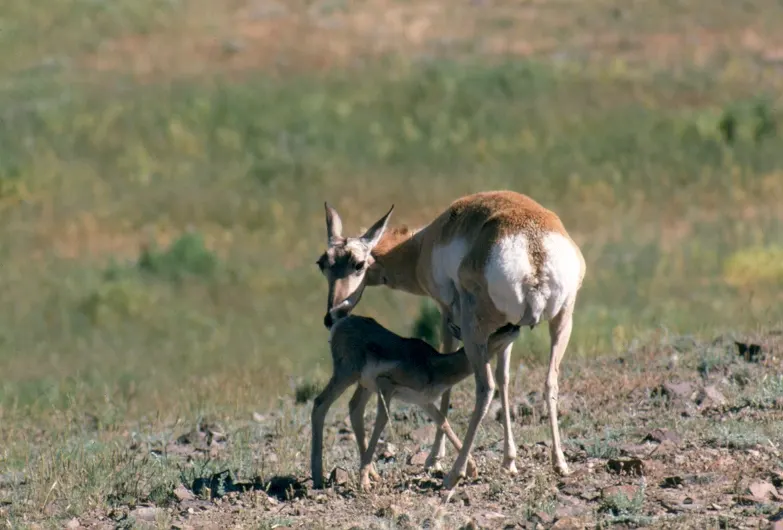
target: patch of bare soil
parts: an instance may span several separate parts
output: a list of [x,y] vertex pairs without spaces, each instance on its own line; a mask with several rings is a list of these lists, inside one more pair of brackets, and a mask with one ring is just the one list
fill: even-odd
[[[169,506],[136,506],[89,514],[70,524],[104,528],[165,523],[173,528],[476,528],[575,529],[612,526],[618,528],[780,528],[783,520],[783,358],[783,330],[740,341],[722,337],[705,344],[680,338],[641,347],[618,357],[583,362],[573,361],[562,377],[561,423],[566,439],[566,455],[574,473],[562,478],[551,469],[546,411],[539,391],[516,389],[514,412],[520,474],[512,477],[501,472],[498,404],[485,420],[487,435],[480,437],[475,452],[480,476],[459,485],[447,503],[441,487],[442,471],[423,472],[423,456],[434,433],[433,425],[417,421],[413,409],[394,410],[394,443],[382,442],[376,456],[382,479],[369,493],[358,490],[355,439],[340,416],[328,426],[326,458],[333,465],[326,489],[312,490],[307,450],[300,450],[279,468],[295,471],[240,481],[230,467],[210,474],[197,474],[175,487]],[[171,442],[165,452],[193,461],[206,454],[215,459],[230,449],[231,440],[222,427],[205,422]],[[257,424],[270,426],[262,444],[254,449],[270,462],[290,446],[309,447],[309,429],[300,427],[285,436],[271,426],[284,411],[254,416]],[[473,399],[470,390],[459,389],[451,415],[454,425],[462,430]],[[532,369],[528,380],[542,382],[543,368]]]
[[250,0],[236,3],[193,1],[164,27],[145,34],[129,34],[108,40],[76,62],[89,71],[130,73],[142,80],[217,73],[239,74],[250,71],[317,71],[358,64],[388,54],[415,57],[470,52],[483,54],[524,56],[554,54],[595,60],[618,59],[650,66],[668,67],[686,62],[703,66],[715,57],[741,52],[771,63],[782,60],[783,40],[759,24],[725,23],[720,30],[689,26],[688,31],[661,31],[660,27],[638,27],[625,18],[646,19],[645,13],[626,14],[624,7],[580,8],[576,5],[535,2],[468,1],[464,2],[371,0],[363,2]]

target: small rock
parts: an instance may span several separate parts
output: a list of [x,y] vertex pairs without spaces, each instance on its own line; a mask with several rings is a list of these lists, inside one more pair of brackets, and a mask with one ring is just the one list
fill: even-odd
[[376,511],[375,515],[380,518],[389,519],[393,519],[402,512],[399,507],[393,504],[389,504],[380,507]]
[[658,445],[658,446],[651,454],[662,456],[670,455],[679,452],[679,446],[674,442],[670,440],[665,440]]
[[719,407],[726,404],[726,399],[713,385],[709,385],[700,391],[697,396],[696,402],[700,409],[712,407]]
[[737,497],[737,503],[741,505],[752,506],[750,505],[761,504],[767,501],[760,499],[752,495],[742,495]]
[[0,487],[12,487],[18,485],[24,485],[26,482],[26,478],[24,474],[20,472],[10,472],[12,473],[0,474]]
[[182,484],[180,484],[174,489],[174,494],[179,501],[184,501],[193,500],[195,497],[193,493],[189,490]]
[[260,413],[254,412],[252,415],[253,422],[254,421],[258,423],[262,423],[266,421],[266,417]]
[[348,483],[350,479],[350,474],[344,469],[339,467],[335,467],[330,473],[328,481],[330,485],[344,485]]
[[601,497],[605,499],[608,498],[620,495],[624,496],[630,500],[634,499],[638,494],[640,490],[639,486],[629,485],[620,485],[616,486],[612,486],[601,489]]
[[486,512],[476,517],[476,520],[482,528],[487,527],[496,527],[499,521],[507,517],[503,514],[498,512]]
[[618,446],[618,448],[623,456],[638,457],[643,456],[647,456],[650,452],[650,447],[646,444],[623,444]]
[[379,457],[385,460],[390,460],[394,458],[397,452],[396,445],[386,442],[381,445]]
[[688,382],[665,382],[659,389],[657,392],[672,399],[689,399],[693,392],[693,385]]
[[574,499],[573,500],[569,499],[569,505],[561,505],[556,507],[554,513],[555,519],[561,519],[569,517],[573,517],[582,515],[588,511],[588,507],[583,503]]
[[532,516],[528,519],[532,522],[544,524],[548,524],[553,521],[553,517],[546,512],[540,510],[531,515]]
[[155,522],[158,516],[163,511],[158,508],[150,506],[152,507],[139,507],[130,512],[130,516],[138,520],[149,522]]
[[455,493],[450,495],[449,502],[459,504],[466,506],[470,506],[472,502],[471,498],[467,490],[463,489]]
[[644,464],[639,458],[631,458],[629,459],[610,459],[607,463],[607,469],[610,473],[640,476],[644,474]]
[[551,529],[556,530],[583,530],[587,527],[584,522],[578,518],[574,517],[565,517],[557,520],[551,527]]
[[682,440],[680,436],[676,433],[664,428],[655,429],[649,433],[644,437],[643,441],[647,442],[648,441],[657,443],[661,443],[665,441],[669,441],[675,444],[679,444]]
[[427,451],[420,451],[410,457],[408,464],[416,466],[422,466],[425,464],[429,454]]
[[754,483],[749,486],[748,490],[752,496],[758,499],[762,502],[770,498],[778,496],[776,488],[770,483],[765,481],[760,481]]
[[66,528],[71,529],[75,529],[80,527],[80,523],[78,519],[77,518],[73,518],[66,523]]

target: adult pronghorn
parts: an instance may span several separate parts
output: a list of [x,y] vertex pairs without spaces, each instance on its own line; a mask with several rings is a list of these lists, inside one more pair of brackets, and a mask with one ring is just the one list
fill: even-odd
[[[446,489],[452,489],[464,475],[477,430],[490,405],[495,386],[489,362],[487,345],[490,334],[507,323],[533,327],[541,321],[548,321],[551,341],[549,369],[545,385],[552,440],[552,459],[556,470],[564,475],[569,472],[561,446],[557,411],[559,366],[569,342],[575,302],[585,274],[585,263],[580,250],[568,234],[558,216],[527,196],[512,191],[492,191],[469,195],[456,200],[435,220],[419,230],[400,228],[386,230],[393,207],[360,237],[343,237],[341,219],[334,209],[325,203],[328,249],[316,262],[328,281],[327,313],[323,321],[328,328],[350,313],[359,301],[366,286],[381,285],[434,299],[441,308],[445,352],[453,350],[455,339],[462,339],[475,376],[476,386],[475,404],[461,450],[443,484]],[[511,344],[499,356],[496,372],[503,411],[504,439],[503,469],[516,474],[516,448],[511,428],[508,394],[509,366],[511,348]],[[430,466],[445,452],[443,433],[439,429],[428,460]],[[442,396],[440,412],[446,413],[450,396],[449,391]]]

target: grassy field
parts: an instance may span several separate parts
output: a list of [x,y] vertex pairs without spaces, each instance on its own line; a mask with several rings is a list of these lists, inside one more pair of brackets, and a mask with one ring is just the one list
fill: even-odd
[[[561,387],[571,393],[597,359],[645,349],[662,354],[682,337],[704,345],[719,336],[768,341],[783,324],[783,4],[770,0],[724,3],[702,0],[656,2],[396,1],[93,0],[5,0],[0,7],[0,272],[0,514],[10,526],[61,525],[72,517],[150,502],[163,507],[183,475],[229,469],[241,476],[306,475],[309,404],[295,404],[296,391],[323,384],[331,369],[322,319],[327,293],[314,261],[324,248],[323,200],[336,206],[354,234],[396,205],[392,223],[424,224],[461,194],[503,188],[524,192],[558,213],[586,256],[587,271],[566,363],[578,367],[561,378]],[[165,449],[178,435],[213,421],[230,433],[231,447],[187,468]],[[366,294],[358,312],[374,316],[397,333],[410,334],[423,300],[378,289]],[[514,351],[517,378],[540,367],[548,346],[546,329],[523,333]],[[273,463],[256,450],[268,429],[282,447]],[[779,418],[764,422],[778,448],[782,442]],[[518,441],[525,448],[547,437],[540,429]],[[464,403],[454,414],[460,431],[470,407]],[[516,393],[540,390],[541,377]],[[693,428],[716,429],[709,418]],[[274,526],[271,514],[257,524]]]

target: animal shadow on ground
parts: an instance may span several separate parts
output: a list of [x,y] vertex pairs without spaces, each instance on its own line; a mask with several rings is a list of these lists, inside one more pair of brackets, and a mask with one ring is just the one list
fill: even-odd
[[257,477],[247,481],[239,481],[234,479],[230,470],[224,470],[204,477],[198,477],[188,483],[189,489],[196,495],[212,499],[221,497],[233,492],[240,493],[251,491],[264,491],[269,497],[273,497],[280,501],[288,501],[306,496],[306,487],[304,483],[292,475],[274,476],[267,480]]

